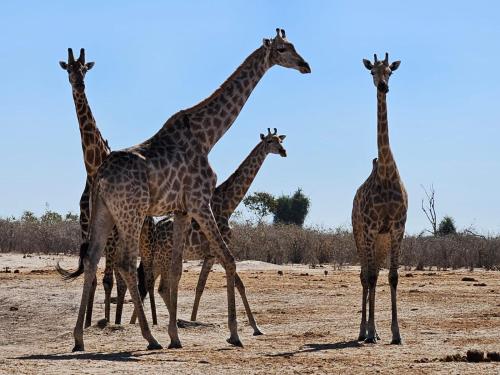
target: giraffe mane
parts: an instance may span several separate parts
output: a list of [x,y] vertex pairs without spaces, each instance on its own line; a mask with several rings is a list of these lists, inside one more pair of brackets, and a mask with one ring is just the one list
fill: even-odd
[[222,94],[229,85],[248,62],[252,59],[259,53],[261,53],[265,48],[261,46],[249,55],[240,65],[221,85],[208,97],[204,99],[197,104],[184,110],[183,109],[183,113],[188,114],[201,108]]

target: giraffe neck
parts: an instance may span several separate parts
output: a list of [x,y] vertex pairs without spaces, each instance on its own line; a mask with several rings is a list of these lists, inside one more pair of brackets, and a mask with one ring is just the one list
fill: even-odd
[[[217,187],[214,193],[213,198],[214,205],[213,206],[214,214],[224,217],[228,219],[233,213],[246,194],[250,186],[254,180],[264,161],[268,153],[266,152],[265,142],[261,142],[256,146],[235,171],[227,180]],[[216,202],[220,202],[218,205]]]
[[262,77],[269,68],[268,49],[260,47],[247,57],[231,76],[209,97],[193,107],[183,110],[177,113],[190,121],[174,121],[180,117],[173,115],[152,139],[160,141],[164,136],[171,137],[177,129],[185,127],[189,123],[190,138],[195,137],[204,153],[208,153],[217,142],[231,126],[239,114],[251,93]]
[[88,176],[93,176],[104,159],[110,152],[109,146],[102,136],[97,126],[84,92],[80,93],[73,89],[73,97],[80,129],[82,147],[84,162],[86,170]]
[[380,178],[386,178],[391,175],[396,167],[394,159],[390,148],[389,137],[387,113],[387,108],[386,95],[377,89],[377,134],[378,156],[378,161],[377,172]]

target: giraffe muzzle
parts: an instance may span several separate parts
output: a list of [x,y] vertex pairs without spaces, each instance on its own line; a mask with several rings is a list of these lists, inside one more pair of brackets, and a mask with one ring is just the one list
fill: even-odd
[[287,157],[287,153],[285,149],[281,149],[279,152],[279,155],[282,157]]
[[311,73],[311,69],[308,63],[304,61],[303,61],[298,64],[299,68],[299,71],[304,74],[309,73]]

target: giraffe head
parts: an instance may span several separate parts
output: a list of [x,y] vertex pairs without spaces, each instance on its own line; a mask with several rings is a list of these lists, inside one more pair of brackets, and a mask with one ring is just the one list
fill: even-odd
[[275,38],[271,39],[263,39],[263,45],[268,52],[269,66],[278,65],[288,68],[292,68],[298,70],[302,73],[311,73],[311,69],[309,65],[297,52],[293,44],[287,40],[285,30],[277,28],[276,30],[277,34]]
[[84,79],[86,72],[94,66],[94,62],[85,63],[85,51],[83,48],[80,50],[80,54],[79,59],[75,60],[72,49],[70,47],[68,50],[68,62],[60,61],[59,63],[62,68],[68,72],[69,76],[69,80],[72,86],[73,90],[82,93],[85,88]]
[[282,157],[286,157],[287,155],[286,149],[283,147],[282,142],[285,139],[286,135],[277,135],[277,130],[278,129],[274,128],[274,132],[271,132],[270,128],[268,128],[268,135],[260,134],[261,141],[263,144],[267,153],[279,154]]
[[363,59],[363,63],[366,68],[371,71],[373,78],[374,83],[378,90],[386,94],[389,90],[388,82],[392,72],[396,70],[399,66],[401,62],[399,61],[395,61],[389,65],[389,58],[387,52],[383,61],[378,61],[376,53],[374,56],[374,63],[371,63],[368,59]]

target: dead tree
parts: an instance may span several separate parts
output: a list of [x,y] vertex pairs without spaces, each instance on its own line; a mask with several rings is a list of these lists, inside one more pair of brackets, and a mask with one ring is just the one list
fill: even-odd
[[422,199],[421,206],[423,211],[431,225],[432,231],[429,231],[436,237],[438,233],[437,226],[437,220],[435,208],[435,191],[432,184],[428,191],[422,184],[421,186],[424,191],[426,195],[426,199],[424,198]]

